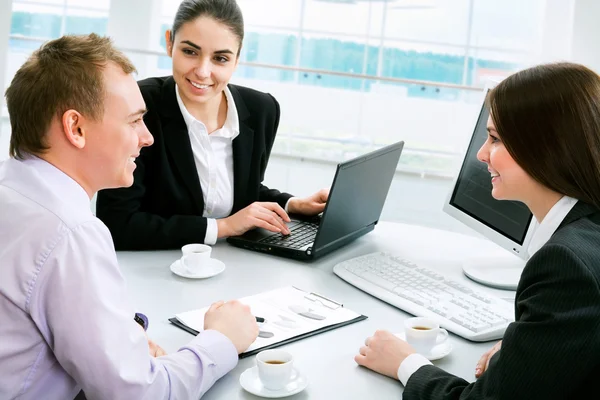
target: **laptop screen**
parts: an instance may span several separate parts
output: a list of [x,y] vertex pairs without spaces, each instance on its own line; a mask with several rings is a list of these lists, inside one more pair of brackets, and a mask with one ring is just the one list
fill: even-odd
[[313,247],[313,252],[328,246],[369,226],[374,224],[379,220],[398,162],[404,143],[399,142],[340,164],[338,166],[329,197]]

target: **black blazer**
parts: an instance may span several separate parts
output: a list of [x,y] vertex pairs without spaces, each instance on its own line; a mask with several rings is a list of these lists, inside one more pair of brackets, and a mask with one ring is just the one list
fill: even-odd
[[[154,145],[142,149],[136,161],[137,167],[134,173],[134,184],[128,188],[102,190],[97,195],[96,214],[110,230],[117,250],[140,250],[173,249],[189,243],[203,243],[206,234],[207,220],[202,216],[204,208],[203,194],[194,160],[187,128],[177,102],[175,91],[175,81],[170,77],[144,79],[138,83],[148,110],[143,120],[154,138]],[[272,95],[239,86],[229,85],[238,112],[240,133],[233,141],[234,191],[233,214],[255,201],[275,201],[283,207],[291,195],[261,185],[275,138],[280,116],[279,105]]]
[[527,263],[518,285],[515,302],[516,322],[510,324],[504,335],[501,350],[492,357],[487,371],[475,382],[471,384],[434,366],[423,366],[409,378],[403,396],[404,400],[419,399],[496,399],[501,400],[530,399],[573,399],[598,398],[596,382],[600,377],[600,210],[579,201],[570,212],[550,239]]

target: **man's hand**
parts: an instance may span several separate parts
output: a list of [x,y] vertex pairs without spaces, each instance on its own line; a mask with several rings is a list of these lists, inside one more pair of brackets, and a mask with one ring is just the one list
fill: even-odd
[[364,346],[360,348],[359,353],[354,359],[360,365],[379,373],[393,378],[398,379],[397,371],[400,365],[406,357],[417,352],[409,344],[387,331],[379,330],[372,336],[367,338]]
[[306,215],[316,215],[322,212],[325,208],[329,195],[329,189],[322,189],[310,196],[305,198],[298,198],[294,197],[290,199],[287,208],[289,213],[294,213]]
[[220,332],[230,339],[236,348],[239,354],[246,350],[257,338],[259,331],[258,325],[255,318],[250,311],[250,307],[241,303],[236,300],[225,302],[221,301],[213,304],[206,313],[204,319],[204,330],[212,329]]
[[218,233],[218,238],[240,235],[253,228],[258,227],[266,229],[273,232],[280,232],[285,235],[289,234],[289,230],[284,222],[290,222],[290,218],[281,206],[274,202],[255,202],[227,218],[217,219]]
[[488,369],[490,361],[493,355],[501,349],[502,341],[497,342],[492,348],[482,355],[476,366],[475,376],[478,378]]
[[148,338],[149,352],[151,356],[155,357],[159,357],[168,354],[162,348],[153,341],[152,340]]
[[154,357],[157,357],[162,356],[168,354],[163,349],[148,337],[147,333],[144,329],[144,328],[140,326],[143,331],[148,343],[149,349],[149,354]]

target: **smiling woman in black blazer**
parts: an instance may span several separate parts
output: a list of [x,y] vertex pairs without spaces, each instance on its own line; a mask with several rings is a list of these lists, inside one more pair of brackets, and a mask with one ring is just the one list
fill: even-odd
[[161,249],[176,248],[189,243],[214,243],[217,238],[239,235],[256,226],[285,234],[290,233],[284,222],[289,221],[287,212],[314,215],[323,211],[329,192],[324,189],[306,198],[297,198],[267,187],[262,184],[279,123],[280,106],[272,95],[228,83],[237,66],[244,32],[241,11],[234,0],[186,0],[181,3],[175,18],[172,30],[166,32],[167,50],[173,61],[173,76],[143,80],[138,83],[148,110],[143,120],[154,137],[154,146],[143,149],[137,159],[133,185],[129,188],[105,190],[98,193],[96,215],[110,228],[116,249]]
[[529,248],[530,257],[521,276],[515,299],[515,321],[509,325],[502,340],[483,356],[475,367],[476,382],[471,383],[434,366],[405,342],[386,331],[379,331],[367,339],[355,359],[358,364],[402,381],[405,386],[402,399],[498,399],[542,399],[546,400],[597,398],[593,393],[600,375],[600,76],[587,68],[577,64],[561,63],[540,66],[519,72],[507,78],[489,93],[488,138],[478,153],[478,159],[486,164],[491,176],[493,197],[500,200],[516,200],[525,203],[539,223]]

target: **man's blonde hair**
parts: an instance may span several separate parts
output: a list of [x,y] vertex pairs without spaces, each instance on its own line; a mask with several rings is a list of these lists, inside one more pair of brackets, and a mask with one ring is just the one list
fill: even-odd
[[96,121],[103,119],[105,93],[103,70],[109,62],[114,62],[128,74],[136,71],[130,60],[120,51],[115,48],[110,39],[93,33],[88,35],[69,35],[47,42],[34,52],[24,64],[19,68],[5,94],[11,123],[10,156],[22,159],[24,154],[41,154],[50,148],[46,142],[46,134],[54,117],[61,118],[68,109],[74,109],[86,117]]

